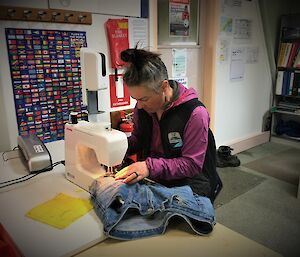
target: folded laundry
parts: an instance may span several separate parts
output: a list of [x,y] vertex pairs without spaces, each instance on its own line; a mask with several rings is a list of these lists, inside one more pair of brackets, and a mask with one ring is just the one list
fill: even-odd
[[96,213],[102,222],[104,227],[104,234],[109,237],[125,240],[135,239],[164,233],[169,222],[172,217],[180,217],[187,222],[193,231],[200,235],[207,235],[212,231],[215,224],[214,208],[209,198],[194,194],[189,186],[171,187],[169,188],[154,182],[144,180],[138,183],[130,185],[117,181],[112,177],[104,177],[93,183],[90,189],[92,202]]

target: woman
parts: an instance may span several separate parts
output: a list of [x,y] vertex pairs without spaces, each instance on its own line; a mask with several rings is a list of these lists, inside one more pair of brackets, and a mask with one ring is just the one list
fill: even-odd
[[213,202],[221,188],[222,184],[216,172],[216,152],[214,139],[209,127],[209,115],[206,109],[198,99],[194,89],[187,89],[181,84],[173,80],[168,80],[167,69],[158,54],[136,48],[124,50],[121,54],[121,59],[128,64],[126,71],[123,78],[128,87],[129,93],[137,102],[134,112],[134,130],[128,141],[128,155],[138,153],[138,161],[130,165],[122,172],[115,176],[116,181],[122,179],[124,183],[132,184],[147,178],[169,187],[189,185],[195,194],[208,197]]

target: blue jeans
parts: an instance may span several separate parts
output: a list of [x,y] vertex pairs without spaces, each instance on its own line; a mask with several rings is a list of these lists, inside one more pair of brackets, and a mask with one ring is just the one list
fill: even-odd
[[145,180],[132,185],[128,185],[120,181],[116,181],[111,177],[104,177],[93,183],[90,189],[92,202],[96,213],[102,222],[104,227],[104,234],[109,237],[126,240],[139,238],[161,234],[165,232],[168,223],[171,217],[180,217],[187,222],[190,226],[197,234],[202,235],[208,234],[212,231],[215,224],[214,209],[211,202],[208,198],[194,194],[189,186],[182,186],[169,188],[159,184],[146,181]]

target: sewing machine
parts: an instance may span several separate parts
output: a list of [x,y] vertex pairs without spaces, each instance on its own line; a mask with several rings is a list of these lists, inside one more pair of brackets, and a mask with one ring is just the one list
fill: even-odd
[[67,179],[84,189],[88,191],[92,182],[101,176],[105,175],[107,171],[113,172],[114,167],[122,163],[125,154],[128,147],[127,138],[125,133],[111,128],[110,123],[93,123],[85,121],[78,121],[77,125],[69,123],[65,124],[65,174]]

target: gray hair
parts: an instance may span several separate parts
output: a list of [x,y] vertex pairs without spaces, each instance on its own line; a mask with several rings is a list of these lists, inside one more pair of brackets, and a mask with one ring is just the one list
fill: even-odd
[[133,49],[128,49],[121,52],[121,58],[124,62],[128,63],[123,79],[128,87],[137,86],[144,86],[157,92],[160,90],[161,84],[162,81],[168,79],[168,75],[167,70],[165,65],[160,58],[158,54],[148,51],[140,49],[135,48]]

